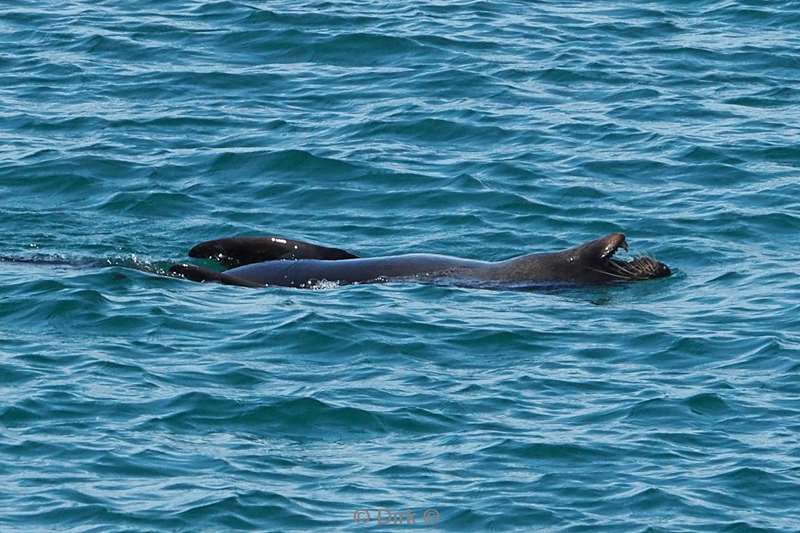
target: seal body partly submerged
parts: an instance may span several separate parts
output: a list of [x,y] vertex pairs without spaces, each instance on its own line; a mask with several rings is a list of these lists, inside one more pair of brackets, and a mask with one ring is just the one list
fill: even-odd
[[613,257],[619,248],[627,249],[626,237],[621,233],[614,233],[559,252],[530,254],[499,262],[492,262],[429,254],[414,254],[369,258],[360,258],[347,251],[278,237],[236,237],[204,242],[192,248],[189,253],[190,257],[213,259],[233,268],[220,272],[188,264],[174,265],[169,272],[196,281],[209,281],[250,287],[281,286],[308,288],[327,282],[346,284],[412,280],[470,286],[487,286],[597,284],[651,279],[671,275],[671,270],[666,265],[649,257],[638,257],[627,261]]

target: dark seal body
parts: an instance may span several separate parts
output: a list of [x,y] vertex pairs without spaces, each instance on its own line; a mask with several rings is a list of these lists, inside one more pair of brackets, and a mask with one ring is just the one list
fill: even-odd
[[[649,257],[641,257],[626,261],[612,257],[619,248],[627,249],[626,237],[619,232],[559,252],[530,254],[499,262],[491,262],[430,254],[415,254],[370,258],[360,258],[343,250],[275,237],[250,237],[222,239],[199,244],[190,251],[190,256],[217,259],[224,258],[224,263],[241,265],[221,273],[193,265],[175,265],[170,272],[197,281],[210,281],[252,287],[264,286],[313,287],[325,281],[340,284],[367,283],[407,280],[430,282],[444,281],[459,285],[514,285],[591,284],[641,280],[667,276],[671,273],[667,266]],[[254,258],[273,257],[277,259],[252,262]]]
[[456,277],[475,278],[482,272],[491,267],[492,263],[462,259],[440,255],[426,254],[408,254],[395,256],[334,260],[322,260],[312,259],[264,262],[242,266],[225,272],[229,275],[242,280],[269,285],[304,287],[324,281],[330,281],[342,284],[363,283],[416,278],[423,279],[436,279]]

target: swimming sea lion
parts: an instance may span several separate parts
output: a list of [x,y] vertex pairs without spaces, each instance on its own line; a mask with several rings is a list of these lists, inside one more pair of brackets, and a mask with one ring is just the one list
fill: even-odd
[[188,264],[173,265],[169,273],[197,281],[209,281],[249,287],[280,286],[310,288],[324,281],[345,284],[402,281],[438,282],[464,286],[519,286],[597,284],[643,280],[668,276],[672,273],[665,264],[645,256],[625,260],[613,258],[619,248],[628,249],[624,233],[614,233],[559,252],[530,254],[498,262],[481,261],[434,254],[414,254],[369,258],[361,258],[344,250],[276,237],[236,237],[204,242],[192,248],[189,253],[190,257],[217,259],[224,265],[236,267],[220,272]]

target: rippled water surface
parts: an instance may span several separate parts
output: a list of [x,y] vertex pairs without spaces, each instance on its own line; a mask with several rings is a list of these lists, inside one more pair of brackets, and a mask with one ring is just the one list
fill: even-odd
[[[291,531],[381,528],[446,530],[785,531],[800,529],[800,266],[800,5],[794,1],[608,2],[191,2],[0,1],[0,444],[0,531]],[[405,283],[335,287],[321,290],[253,289],[194,283],[158,275],[198,241],[230,235],[278,235],[338,246],[366,256],[425,251],[492,260],[569,246],[614,231],[625,231],[634,252],[648,252],[674,268],[671,278],[624,286],[551,292],[495,291]]]

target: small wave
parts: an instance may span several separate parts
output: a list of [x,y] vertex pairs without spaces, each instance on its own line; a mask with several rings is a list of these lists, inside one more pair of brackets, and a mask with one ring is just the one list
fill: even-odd
[[307,151],[296,149],[280,151],[258,151],[226,152],[215,157],[211,167],[212,171],[219,172],[228,170],[237,172],[258,173],[268,172],[274,176],[292,176],[305,177],[310,176],[334,178],[349,178],[362,172],[358,166],[351,163],[333,158],[317,156]]

